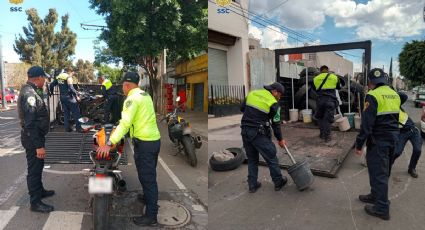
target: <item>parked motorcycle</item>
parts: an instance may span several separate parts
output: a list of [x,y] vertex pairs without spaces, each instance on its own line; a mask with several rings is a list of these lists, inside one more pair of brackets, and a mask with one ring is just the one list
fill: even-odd
[[[126,183],[121,176],[121,172],[118,168],[119,161],[124,151],[124,139],[118,144],[113,146],[108,157],[104,158],[97,155],[96,151],[99,146],[104,146],[115,129],[114,125],[108,124],[102,125],[104,126],[96,125],[85,127],[88,125],[83,125],[84,131],[92,130],[96,131],[93,137],[93,150],[88,154],[93,163],[93,168],[87,169],[83,169],[84,173],[89,176],[88,190],[92,197],[93,227],[94,230],[102,230],[109,229],[109,220],[111,209],[111,199],[114,194],[126,191]],[[84,124],[89,120],[85,117],[80,119],[80,122]]]
[[[179,153],[183,151],[188,161],[191,166],[196,167],[197,161],[196,153],[195,149],[199,149],[202,145],[202,141],[200,136],[193,137],[190,123],[178,115],[179,107],[176,107],[173,112],[167,114],[165,118],[168,125],[168,131],[170,140],[174,143]],[[180,102],[180,97],[177,97],[176,102]]]

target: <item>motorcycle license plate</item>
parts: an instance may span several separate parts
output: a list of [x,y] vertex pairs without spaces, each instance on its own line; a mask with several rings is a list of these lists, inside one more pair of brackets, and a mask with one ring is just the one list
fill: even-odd
[[113,188],[113,184],[112,177],[101,177],[103,178],[97,177],[90,177],[89,180],[89,186],[88,186],[90,195],[91,194],[108,194],[112,193]]

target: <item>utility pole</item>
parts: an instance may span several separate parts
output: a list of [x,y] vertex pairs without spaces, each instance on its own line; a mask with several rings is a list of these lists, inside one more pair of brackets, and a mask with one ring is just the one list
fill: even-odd
[[5,97],[6,97],[5,90],[5,78],[4,65],[3,58],[2,45],[2,41],[1,43],[2,38],[0,34],[0,71],[1,77],[0,75],[1,81],[1,85],[2,103],[2,107],[3,109],[7,109],[7,105]]

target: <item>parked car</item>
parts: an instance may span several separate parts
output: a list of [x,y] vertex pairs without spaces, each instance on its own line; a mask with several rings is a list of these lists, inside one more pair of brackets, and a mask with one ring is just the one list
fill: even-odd
[[421,104],[421,102],[425,102],[425,87],[418,87],[417,91],[415,93],[415,98],[414,103],[416,108],[419,108]]

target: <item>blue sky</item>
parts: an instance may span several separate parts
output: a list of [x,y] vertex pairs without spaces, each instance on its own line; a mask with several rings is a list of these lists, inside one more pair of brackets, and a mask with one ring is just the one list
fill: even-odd
[[[271,49],[287,47],[300,46],[305,42],[321,44],[325,44],[372,40],[372,67],[385,67],[386,72],[389,67],[391,56],[393,60],[393,71],[398,75],[398,55],[406,42],[425,39],[425,23],[423,19],[423,8],[425,4],[425,0],[410,0],[404,1],[392,0],[267,0],[249,0],[249,11],[267,17],[270,22],[266,23],[266,27],[257,23],[258,19],[254,18],[250,26],[250,35],[261,40],[263,46]],[[354,64],[354,71],[358,71],[361,67],[362,50],[344,51],[350,55],[341,54],[347,59],[351,60]],[[289,32],[279,26],[285,26],[303,35],[299,36],[293,32]],[[278,26],[273,26],[275,22]]]
[[[100,35],[100,31],[89,30],[85,30],[80,27],[80,23],[94,24],[99,25],[105,25],[103,18],[94,11],[90,9],[88,0],[80,0],[76,1],[70,0],[24,0],[23,4],[17,5],[12,4],[5,0],[0,2],[0,35],[2,36],[3,54],[4,60],[10,62],[19,62],[19,56],[14,52],[13,47],[15,35],[23,33],[22,27],[28,25],[27,16],[24,10],[31,8],[36,8],[41,19],[43,19],[47,15],[49,8],[54,8],[58,11],[59,19],[57,25],[56,31],[59,31],[61,22],[60,17],[67,13],[70,15],[68,25],[73,32],[77,34],[77,43],[74,57],[74,61],[80,59],[94,61],[93,41]],[[24,8],[22,12],[10,12],[10,7],[14,7],[16,6]]]

